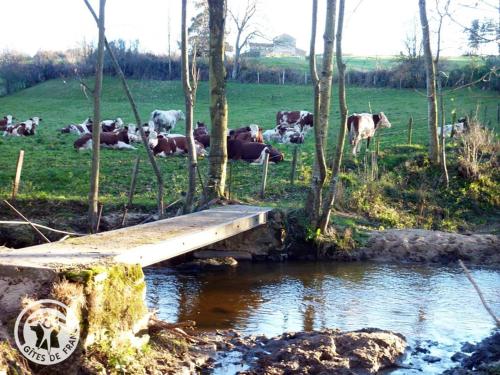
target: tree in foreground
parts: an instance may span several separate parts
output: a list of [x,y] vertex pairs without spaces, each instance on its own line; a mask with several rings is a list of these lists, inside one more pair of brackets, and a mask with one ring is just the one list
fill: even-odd
[[191,74],[189,68],[187,38],[187,31],[186,16],[187,0],[182,0],[181,43],[181,51],[182,79],[185,98],[186,118],[185,134],[187,139],[188,153],[187,164],[188,162],[188,187],[183,212],[190,213],[192,209],[196,185],[196,179],[197,157],[195,147],[193,132],[193,111],[195,102],[197,86],[196,57],[196,50],[193,51]]
[[428,21],[426,7],[426,0],[419,0],[419,9],[423,40],[424,58],[426,70],[426,81],[427,93],[428,115],[429,145],[429,157],[434,164],[439,164],[439,145],[437,128],[438,123],[437,110],[436,77],[436,69],[431,51],[429,23]]
[[90,232],[93,233],[97,231],[98,211],[99,185],[100,153],[100,116],[101,118],[100,104],[102,88],[104,57],[104,44],[105,4],[106,0],[100,0],[99,7],[98,30],[98,43],[95,82],[93,94],[94,103],[94,107],[92,131],[92,163],[89,198],[89,210],[88,219]]
[[328,227],[332,210],[337,192],[340,170],[344,148],[347,126],[347,121],[348,111],[346,102],[345,79],[345,72],[346,68],[342,58],[342,38],[345,0],[339,0],[339,9],[337,30],[336,39],[336,58],[338,73],[339,106],[341,115],[335,155],[332,166],[332,176],[327,197],[324,201],[321,216],[319,222],[319,229],[323,234]]
[[210,146],[208,179],[203,196],[203,201],[208,202],[213,199],[224,196],[226,178],[227,156],[227,107],[225,78],[224,55],[225,22],[226,14],[226,0],[208,0],[209,10],[210,47],[209,62],[210,112],[211,123]]
[[327,172],[325,153],[329,120],[331,92],[333,72],[333,50],[335,34],[336,0],[327,0],[327,5],[324,38],[324,47],[321,76],[319,78],[316,67],[315,48],[317,16],[317,0],[313,0],[312,25],[312,30],[310,48],[310,68],[314,92],[314,124],[313,126],[315,138],[315,159],[313,175],[311,187],[306,204],[306,209],[309,214],[310,223],[313,228],[317,229],[321,213],[323,188],[326,180]]
[[[158,214],[160,218],[164,216],[163,185],[163,177],[154,157],[153,152],[149,146],[148,138],[147,137],[142,126],[138,126],[139,132],[149,160],[156,177],[158,186],[157,201]],[[142,124],[139,113],[131,92],[124,75],[123,71],[120,66],[111,46],[104,34],[104,44],[114,67],[117,75],[122,84],[122,86],[131,106],[137,124]],[[100,23],[99,19],[89,1],[90,0],[84,0],[86,5],[99,28]]]

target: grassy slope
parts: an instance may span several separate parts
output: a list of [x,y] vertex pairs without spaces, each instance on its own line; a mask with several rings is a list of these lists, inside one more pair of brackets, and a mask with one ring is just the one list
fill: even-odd
[[[348,55],[343,58],[348,70],[369,71],[379,69],[387,69],[392,67],[397,64],[397,60],[398,56],[388,56],[368,57]],[[309,72],[309,60],[304,57],[266,57],[264,58],[246,58],[245,60],[250,64],[254,64],[269,68],[298,70],[304,72]],[[452,57],[448,58],[444,57],[443,60],[448,62],[453,66],[463,66],[472,61],[472,58],[464,56]],[[321,62],[321,56],[317,59]]]
[[[0,198],[9,196],[19,148],[26,151],[20,196],[27,199],[70,200],[85,201],[87,196],[91,156],[89,152],[75,152],[72,145],[76,136],[68,134],[59,134],[57,129],[71,122],[80,122],[92,113],[91,101],[85,98],[76,81],[54,80],[0,99],[1,113],[13,113],[19,120],[38,115],[44,119],[36,137],[0,137],[0,148],[4,162],[0,174]],[[230,128],[257,122],[267,129],[274,127],[276,110],[312,109],[311,90],[310,86],[289,86],[228,84],[229,120]],[[301,149],[300,179],[294,187],[289,184],[292,146],[278,145],[286,153],[286,162],[271,166],[268,181],[268,194],[263,203],[257,200],[260,182],[260,167],[237,162],[233,166],[233,197],[256,203],[284,206],[295,206],[305,194],[312,163],[313,142],[311,134]],[[393,124],[390,135],[382,136],[381,148],[385,149],[393,145],[406,142],[406,127],[410,114],[415,118],[414,142],[426,142],[426,104],[424,94],[409,90],[350,88],[348,92],[349,107],[351,112],[367,111],[369,102],[374,112],[384,110]],[[140,144],[137,151],[102,150],[101,198],[104,203],[120,204],[125,202],[133,161],[137,154],[141,155],[142,161],[137,188],[136,203],[154,208],[155,200],[155,178],[145,156],[145,151]],[[153,109],[184,109],[181,82],[139,81],[130,81],[132,87],[144,122]],[[447,97],[447,108],[457,107],[460,115],[472,110],[479,103],[488,108],[487,118],[496,124],[496,94],[476,91],[464,91],[451,94]],[[158,160],[166,182],[166,203],[177,199],[185,188],[186,160],[180,156]],[[117,79],[107,77],[104,82],[103,107],[105,119],[120,116],[127,122],[131,122],[133,117]],[[207,82],[201,82],[194,119],[209,122]],[[332,104],[334,120],[332,126],[337,127],[338,106],[335,97]],[[204,160],[200,162],[202,171],[206,171],[208,161]],[[183,133],[184,121],[174,131]]]

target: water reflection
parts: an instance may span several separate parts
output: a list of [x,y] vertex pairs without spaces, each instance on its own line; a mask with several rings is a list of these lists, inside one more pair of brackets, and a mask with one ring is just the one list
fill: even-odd
[[[403,334],[413,342],[420,340],[434,340],[446,346],[457,347],[463,341],[476,341],[486,336],[494,325],[483,308],[474,290],[458,267],[405,266],[364,263],[282,263],[278,264],[241,264],[235,270],[192,273],[165,268],[153,268],[145,270],[148,287],[148,302],[150,307],[158,309],[160,317],[169,321],[195,320],[201,329],[234,328],[248,334],[264,334],[271,336],[287,331],[309,330],[327,328],[337,328],[349,330],[371,327],[394,330]],[[472,272],[493,310],[500,316],[500,272],[489,269],[475,268]]]

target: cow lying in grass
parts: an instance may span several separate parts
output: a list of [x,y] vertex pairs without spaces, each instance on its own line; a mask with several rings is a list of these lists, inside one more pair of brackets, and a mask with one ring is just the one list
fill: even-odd
[[[117,149],[130,149],[135,150],[136,148],[130,145],[129,133],[128,132],[128,126],[115,133],[109,132],[105,132],[100,134],[100,145],[103,147]],[[74,147],[77,151],[82,150],[88,149],[92,150],[92,134],[85,134],[74,142]]]
[[14,118],[12,115],[7,115],[2,118],[4,119],[0,119],[0,131],[5,131],[9,125],[11,125]]
[[33,117],[23,122],[14,124],[8,125],[4,132],[4,136],[31,136],[36,134],[36,130],[39,125],[39,122],[43,120],[38,117]]
[[[149,138],[149,145],[152,150],[155,156],[165,157],[173,155],[178,155],[187,154],[188,152],[187,138],[182,135],[156,135],[156,132],[151,132]],[[207,154],[203,144],[195,140],[195,149],[197,157],[203,157]]]
[[240,140],[243,142],[252,142],[263,143],[263,136],[262,129],[259,125],[255,124],[250,125],[246,126],[236,129],[229,131],[229,139],[235,139]]
[[277,163],[284,160],[284,154],[271,146],[262,143],[250,142],[242,142],[241,140],[233,139],[228,139],[227,144],[228,158],[232,160],[243,160],[253,164],[262,164],[266,153],[269,154],[269,163]]
[[61,134],[62,133],[69,133],[79,135],[87,134],[92,132],[92,126],[93,122],[91,118],[87,118],[80,124],[73,124],[67,125],[67,126],[60,129]]

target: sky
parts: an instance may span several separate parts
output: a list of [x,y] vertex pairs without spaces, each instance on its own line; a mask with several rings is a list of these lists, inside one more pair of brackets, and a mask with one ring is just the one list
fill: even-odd
[[[2,16],[2,35],[0,39],[0,50],[14,50],[32,55],[41,50],[59,51],[81,46],[83,41],[89,42],[97,40],[97,30],[83,0],[0,0],[0,12]],[[404,39],[413,32],[421,33],[418,15],[418,0],[346,0],[345,22],[343,44],[344,53],[363,56],[380,56],[395,55],[404,49]],[[139,49],[158,54],[166,54],[168,50],[168,31],[170,23],[172,49],[176,48],[180,33],[181,0],[106,0],[106,33],[108,40],[123,39],[127,41],[139,40]],[[297,47],[308,51],[311,25],[311,0],[260,0],[258,12],[254,18],[261,31],[270,39],[282,33],[290,34],[297,39]],[[455,21],[447,20],[443,26],[442,37],[442,56],[457,56],[467,51],[467,36],[458,24],[469,26],[474,18],[482,19],[486,17],[498,20],[498,0],[451,0],[450,10]],[[324,0],[319,0],[317,51],[322,51],[322,36],[324,21]],[[431,24],[431,30],[436,28],[435,0],[427,0],[428,14]],[[245,6],[247,0],[228,0],[228,6],[236,12]],[[226,21],[230,31],[227,42],[234,44],[234,28],[229,17]],[[193,1],[188,0],[188,20],[195,15]],[[482,53],[498,53],[495,44],[491,43],[489,47],[483,48]],[[94,9],[98,10],[98,0],[89,0]],[[435,51],[436,34],[432,34],[433,46]]]

